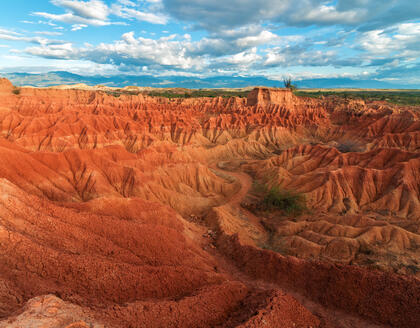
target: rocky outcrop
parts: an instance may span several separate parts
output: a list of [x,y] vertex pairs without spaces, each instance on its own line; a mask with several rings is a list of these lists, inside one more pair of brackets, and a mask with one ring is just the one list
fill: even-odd
[[[299,98],[287,90],[256,88],[245,98],[212,98],[168,99],[126,94],[117,97],[105,90],[56,88],[20,88],[16,92],[9,81],[2,79],[0,83],[0,307],[1,327],[39,326],[76,327],[292,327],[367,327],[366,320],[390,326],[418,327],[420,319],[415,310],[418,306],[419,282],[413,276],[417,274],[420,227],[419,180],[420,161],[418,143],[420,116],[415,109],[359,101]],[[303,194],[307,200],[308,211],[301,215],[251,212],[244,209],[256,182],[265,183]],[[289,254],[301,258],[285,257],[277,253]],[[274,249],[276,253],[260,249]]]
[[105,328],[105,325],[98,322],[92,318],[90,311],[81,307],[65,302],[53,295],[47,295],[34,298],[26,303],[20,314],[0,322],[0,328],[20,328],[24,327],[39,328]]
[[300,102],[290,89],[283,89],[261,88],[256,88],[250,92],[247,97],[247,105],[250,106],[261,105],[259,106],[277,105],[286,106],[290,107],[290,106],[294,107],[298,102]]

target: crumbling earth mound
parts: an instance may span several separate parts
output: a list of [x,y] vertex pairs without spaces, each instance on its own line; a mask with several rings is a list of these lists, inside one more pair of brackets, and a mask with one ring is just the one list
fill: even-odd
[[[168,99],[126,94],[115,96],[99,90],[20,88],[18,93],[9,81],[2,79],[0,85],[0,327],[376,327],[380,326],[415,327],[420,326],[420,262],[420,115],[418,109],[391,106],[385,103],[344,100],[336,102],[296,97],[290,91],[258,88],[249,93],[248,99],[226,98]],[[280,210],[262,211],[252,204],[260,196],[253,191],[256,183],[279,187],[305,196],[307,210],[297,215]]]

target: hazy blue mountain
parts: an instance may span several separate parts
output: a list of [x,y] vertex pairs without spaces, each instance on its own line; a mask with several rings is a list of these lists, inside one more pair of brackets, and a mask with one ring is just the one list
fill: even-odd
[[[252,86],[282,87],[283,84],[281,80],[271,80],[261,76],[242,77],[240,76],[216,76],[204,78],[177,76],[154,77],[148,75],[132,76],[128,75],[104,76],[83,76],[63,71],[52,72],[39,74],[19,73],[0,73],[0,75],[6,77],[11,80],[14,85],[19,86],[34,86],[43,87],[64,84],[71,84],[84,83],[88,85],[103,85],[117,87],[122,87],[132,85],[136,86],[155,87],[179,87],[195,89],[204,88],[220,88],[227,87],[234,88]],[[310,79],[295,81],[299,88],[384,88],[413,89],[420,88],[420,85],[404,85],[373,80],[359,80],[347,78],[323,78],[319,79]]]

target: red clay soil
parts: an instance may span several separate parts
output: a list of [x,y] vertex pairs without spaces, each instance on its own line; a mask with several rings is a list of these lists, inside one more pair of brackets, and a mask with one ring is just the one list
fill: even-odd
[[[246,99],[232,98],[169,99],[123,94],[118,97],[99,91],[20,88],[17,93],[9,81],[0,78],[0,327],[389,327],[420,327],[420,253],[420,116],[418,108],[404,108],[376,102],[299,98],[287,90],[255,89]],[[255,181],[305,194],[309,211],[294,217],[281,212],[265,213],[244,209]]]

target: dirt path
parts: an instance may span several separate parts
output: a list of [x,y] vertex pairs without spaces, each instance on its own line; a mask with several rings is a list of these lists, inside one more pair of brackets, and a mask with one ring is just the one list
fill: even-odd
[[264,241],[268,238],[268,234],[265,229],[261,223],[261,219],[255,215],[251,212],[241,206],[241,204],[252,187],[253,181],[251,177],[247,174],[243,172],[237,171],[232,171],[222,168],[218,163],[210,166],[214,170],[222,171],[226,175],[233,177],[240,183],[241,189],[230,198],[227,202],[233,209],[240,209],[241,217],[252,223],[258,230],[265,232],[266,235],[263,238]]
[[241,189],[234,195],[229,199],[228,203],[233,206],[240,206],[240,204],[251,188],[253,183],[252,178],[247,174],[242,172],[238,172],[230,171],[218,167],[215,169],[221,170],[226,174],[236,178],[239,183],[240,183],[241,187]]
[[[234,278],[243,283],[251,290],[281,290],[289,294],[299,301],[304,307],[317,316],[324,322],[329,322],[322,327],[328,328],[332,327],[343,328],[351,328],[355,327],[366,328],[383,328],[384,326],[373,324],[361,318],[348,314],[343,311],[335,309],[330,309],[308,298],[293,290],[288,290],[274,283],[252,279],[236,267],[234,263],[228,259],[216,249],[209,252],[218,260],[220,270],[226,272]],[[261,223],[261,219],[249,211],[241,207],[241,203],[244,199],[252,187],[253,181],[249,175],[243,172],[237,171],[229,171],[216,164],[213,164],[209,167],[224,174],[235,178],[241,184],[241,189],[229,199],[226,203],[236,209],[251,222],[259,228],[264,229]]]

